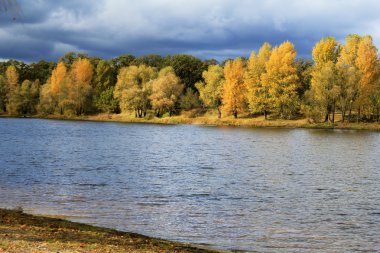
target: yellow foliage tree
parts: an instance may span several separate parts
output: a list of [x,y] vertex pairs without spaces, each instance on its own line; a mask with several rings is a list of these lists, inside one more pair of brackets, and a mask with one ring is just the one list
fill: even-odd
[[225,80],[223,88],[223,95],[222,99],[223,107],[223,111],[228,115],[232,114],[236,119],[238,116],[238,114],[243,112],[245,108],[245,98],[246,88],[244,82],[244,74],[245,68],[244,63],[242,59],[239,58],[234,60],[227,62],[224,68],[224,72]]
[[152,89],[152,93],[149,98],[150,98],[152,106],[156,113],[156,116],[161,116],[165,112],[169,112],[170,117],[175,110],[175,106],[181,95],[184,88],[180,80],[176,75],[172,67],[166,67],[159,72],[158,77],[151,82]]
[[339,49],[338,44],[334,38],[330,37],[319,40],[313,49],[313,59],[315,63],[312,72],[311,86],[309,91],[306,94],[308,101],[308,106],[305,110],[308,116],[310,116],[316,121],[323,119],[328,122],[330,114],[331,112],[332,114],[331,122],[335,122],[335,116],[336,104],[340,91],[338,79],[338,72],[336,68],[336,64],[339,53]]
[[340,90],[339,99],[339,106],[342,113],[342,121],[344,122],[346,118],[346,113],[348,110],[348,122],[350,122],[353,105],[358,95],[359,91],[358,86],[360,77],[360,73],[357,67],[356,62],[358,54],[358,50],[359,44],[362,38],[358,35],[348,35],[346,38],[345,43],[342,47],[338,58],[336,66],[338,75],[338,82]]
[[7,98],[6,109],[9,114],[18,114],[19,102],[19,94],[20,90],[19,83],[19,75],[17,70],[15,66],[12,65],[7,67],[5,74],[6,80],[6,88]]
[[258,55],[253,51],[247,63],[247,68],[245,73],[244,80],[247,90],[247,94],[246,94],[250,111],[253,113],[263,113],[266,120],[267,119],[267,115],[271,107],[271,102],[269,92],[269,87],[268,83],[262,81],[262,76],[266,71],[266,65],[271,55],[271,45],[265,42],[259,51]]
[[[66,99],[67,95],[65,94],[67,90],[65,86],[67,82],[67,79],[68,75],[66,66],[63,62],[59,62],[57,66],[52,72],[51,79],[50,77],[50,82],[47,84],[51,87],[44,86],[44,90],[45,88],[47,90],[42,93],[46,94],[48,89],[50,90],[49,92],[49,96],[51,96],[50,102],[53,103],[50,105],[44,105],[47,107],[51,107],[55,108],[60,112],[58,113],[63,114],[63,110],[64,110],[62,101]],[[44,97],[43,101],[47,101]]]
[[195,84],[196,88],[198,89],[200,98],[204,104],[206,106],[210,108],[217,108],[218,112],[218,118],[221,118],[222,93],[223,83],[224,85],[224,79],[223,68],[218,65],[209,65],[208,70],[203,72],[202,75],[204,82],[199,82]]
[[328,37],[320,40],[314,47],[312,51],[313,61],[314,59],[315,64],[320,66],[321,65],[330,61],[334,63],[337,61],[337,56],[338,58],[339,52],[338,45],[336,41],[333,37]]
[[369,115],[370,111],[379,110],[380,102],[380,97],[378,83],[379,67],[379,63],[377,53],[377,49],[373,43],[372,37],[368,36],[364,36],[360,42],[358,48],[358,55],[356,61],[357,68],[358,68],[360,73],[359,90],[359,96],[357,100],[358,120],[360,120],[360,116],[362,111],[363,111]]
[[79,58],[74,61],[70,73],[70,78],[67,83],[68,95],[68,104],[72,106],[72,108],[76,115],[80,115],[84,113],[88,104],[90,97],[92,88],[91,86],[91,82],[93,74],[93,67],[91,63],[88,59],[84,58]]
[[151,87],[150,82],[157,77],[157,73],[155,69],[151,67],[144,65],[134,66],[126,67],[122,68],[119,72],[117,81],[114,92],[114,96],[119,100],[121,110],[125,112],[125,111],[130,110],[134,110],[136,117],[141,117],[146,115],[146,113],[150,106],[149,96],[151,95]]
[[288,41],[281,44],[280,46],[273,49],[270,57],[266,65],[266,71],[262,76],[262,81],[264,85],[269,87],[269,94],[273,107],[273,111],[282,118],[286,117],[289,118],[296,112],[298,104],[297,89],[299,85],[298,82],[299,81],[296,67],[295,68],[296,51],[293,44]]

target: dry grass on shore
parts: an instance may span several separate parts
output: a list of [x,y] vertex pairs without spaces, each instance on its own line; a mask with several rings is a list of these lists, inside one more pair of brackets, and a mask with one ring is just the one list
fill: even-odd
[[159,239],[151,238],[137,234],[124,232],[77,223],[59,219],[31,215],[15,210],[0,209],[0,252],[65,252],[97,252],[101,253],[112,252],[142,252],[146,253],[153,252],[175,252],[206,253],[217,252],[211,250],[198,248],[193,246]]
[[[236,119],[230,116],[219,119],[216,112],[212,111],[202,114],[197,114],[191,111],[187,112],[184,112],[180,115],[159,117],[160,118],[149,115],[143,118],[136,118],[133,113],[113,114],[102,114],[78,116],[50,115],[46,116],[37,115],[33,118],[42,118],[62,120],[75,120],[116,122],[135,123],[164,124],[191,124],[200,125],[223,126],[250,127],[263,128],[267,127],[276,128],[305,128],[328,129],[348,129],[365,130],[380,131],[380,123],[372,122],[374,123],[352,123],[341,123],[338,113],[336,123],[312,123],[306,118],[302,117],[295,119],[288,120],[284,119],[273,119],[265,120],[263,116],[250,117],[249,115],[242,115]],[[3,117],[10,117],[6,115],[0,115]]]

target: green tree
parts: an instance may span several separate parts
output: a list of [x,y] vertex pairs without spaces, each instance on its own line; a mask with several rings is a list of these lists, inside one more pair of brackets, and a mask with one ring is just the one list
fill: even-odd
[[37,106],[39,101],[39,81],[37,78],[37,80],[33,82],[28,80],[26,80],[22,83],[18,96],[18,102],[17,113],[26,115],[27,114],[35,114],[37,110]]
[[95,75],[93,85],[93,101],[95,106],[98,111],[106,112],[111,113],[109,112],[114,112],[117,108],[117,100],[113,97],[112,93],[117,79],[114,78],[113,71],[111,67],[110,63],[102,59],[97,65],[95,72]]
[[199,97],[197,93],[192,90],[191,88],[187,88],[185,94],[183,94],[180,98],[180,108],[184,110],[188,110],[198,108],[200,105]]
[[149,66],[155,68],[159,70],[165,67],[165,58],[161,57],[163,56],[152,54],[148,55],[140,56],[133,61],[133,65],[144,65]]
[[171,66],[174,70],[176,75],[179,77],[185,88],[191,88],[195,91],[195,83],[196,83],[202,80],[202,74],[206,67],[204,63],[199,59],[193,56],[189,55],[175,55],[166,57],[165,62],[166,60],[166,66]]

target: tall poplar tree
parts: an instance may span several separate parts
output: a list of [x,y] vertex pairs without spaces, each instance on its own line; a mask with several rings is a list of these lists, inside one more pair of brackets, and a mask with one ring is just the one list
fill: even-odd
[[338,73],[336,68],[336,64],[339,53],[339,48],[335,39],[331,37],[320,39],[313,49],[313,58],[315,65],[312,72],[311,87],[310,91],[307,92],[308,106],[307,114],[317,121],[321,120],[323,117],[326,123],[329,119],[330,113],[332,114],[331,121],[335,122],[335,115],[336,105],[340,90],[338,80]]
[[273,49],[270,57],[266,65],[266,71],[262,76],[262,81],[267,86],[269,86],[269,94],[273,106],[272,110],[282,118],[289,118],[296,113],[298,106],[298,101],[297,90],[299,85],[298,80],[297,70],[295,66],[296,52],[293,44],[288,41],[286,41],[279,46]]
[[271,107],[271,101],[269,92],[270,88],[267,82],[262,82],[262,76],[266,71],[266,65],[271,55],[271,45],[265,42],[259,51],[258,55],[253,51],[247,63],[247,68],[245,73],[244,80],[247,90],[247,98],[250,112],[255,113],[262,113],[266,119]]
[[238,114],[243,112],[245,108],[245,98],[246,88],[244,82],[244,64],[243,59],[240,58],[227,62],[224,68],[224,72],[225,80],[223,88],[223,95],[222,99],[223,107],[223,111],[227,114],[232,114],[236,119],[238,116]]

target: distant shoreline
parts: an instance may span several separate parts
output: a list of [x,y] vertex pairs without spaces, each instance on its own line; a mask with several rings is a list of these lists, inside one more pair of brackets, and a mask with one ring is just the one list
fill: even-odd
[[216,117],[187,117],[183,115],[179,116],[165,117],[159,118],[155,117],[147,118],[137,118],[129,114],[103,114],[76,116],[54,115],[41,116],[43,115],[23,116],[15,116],[2,114],[0,117],[5,118],[32,118],[45,119],[66,120],[83,121],[106,122],[135,123],[158,124],[172,125],[179,124],[195,125],[214,126],[227,126],[240,127],[263,128],[295,128],[318,129],[336,129],[359,130],[363,130],[380,131],[380,123],[362,123],[364,122],[356,123],[347,123],[337,122],[333,124],[331,123],[309,123],[307,119],[303,118],[294,120],[281,120],[283,119],[266,120],[261,116],[254,118],[249,118],[251,117],[234,119],[233,117],[228,117],[219,119]]
[[61,219],[27,214],[20,210],[12,210],[0,208],[0,252],[19,252],[23,251],[40,252],[69,252],[73,251],[78,252],[175,252],[182,253],[186,252],[195,253],[208,253],[225,252],[200,247],[196,245],[174,242],[166,240],[148,237],[140,234],[125,232],[69,221]]

